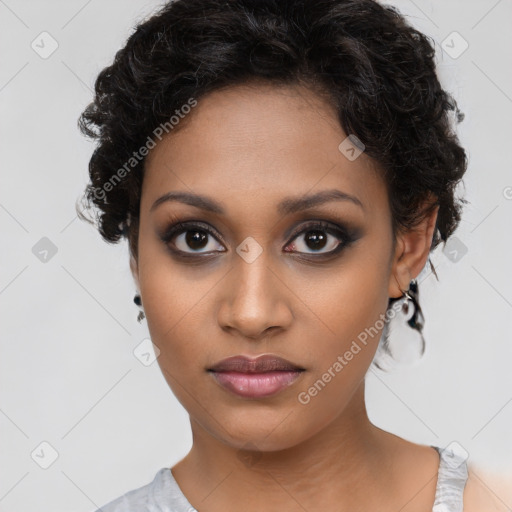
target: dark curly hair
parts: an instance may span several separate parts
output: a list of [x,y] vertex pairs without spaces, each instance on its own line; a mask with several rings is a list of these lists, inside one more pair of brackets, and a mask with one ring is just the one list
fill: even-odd
[[[84,134],[98,141],[89,163],[90,181],[82,198],[83,210],[96,209],[96,221],[102,238],[111,244],[127,237],[131,254],[137,259],[138,220],[145,158],[133,158],[163,123],[168,127],[171,116],[183,118],[172,130],[178,130],[188,119],[180,114],[186,105],[219,88],[256,81],[277,85],[304,85],[326,99],[335,107],[341,127],[348,134],[353,134],[364,144],[366,154],[376,160],[385,177],[391,208],[393,231],[412,228],[438,205],[439,209],[431,250],[449,237],[459,224],[463,200],[455,197],[455,189],[468,167],[466,155],[452,127],[464,118],[455,101],[441,86],[436,74],[434,46],[428,37],[410,26],[396,8],[368,0],[175,0],[167,3],[155,14],[137,25],[123,48],[116,53],[113,63],[101,71],[95,83],[95,97],[80,116],[78,124]],[[77,202],[77,213],[84,220],[93,221],[85,217]]]

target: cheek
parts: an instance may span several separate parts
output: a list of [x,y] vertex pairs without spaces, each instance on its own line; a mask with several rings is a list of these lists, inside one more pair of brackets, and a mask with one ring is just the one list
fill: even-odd
[[370,266],[359,272],[349,272],[325,283],[324,293],[318,295],[310,294],[308,305],[319,314],[306,338],[309,340],[307,349],[312,367],[307,377],[297,391],[297,412],[300,416],[301,427],[311,435],[336,419],[345,411],[350,416],[356,412],[348,406],[360,386],[374,357],[384,324],[381,317],[385,312],[387,304],[386,287],[380,286],[385,280],[379,268]]
[[368,244],[364,244],[369,247],[361,247],[354,251],[328,272],[309,270],[302,274],[301,281],[297,281],[295,291],[299,300],[301,315],[307,322],[310,340],[315,340],[315,346],[322,345],[322,353],[338,353],[348,348],[353,340],[366,338],[369,345],[376,344],[380,336],[375,330],[383,329],[379,317],[385,312],[388,302],[388,271],[386,258],[375,258]]
[[160,241],[150,228],[142,223],[139,241],[139,279],[144,308],[149,326],[155,334],[155,341],[162,341],[166,338],[172,338],[174,330],[187,319],[188,313],[200,302],[206,291],[211,285],[211,278],[206,280],[201,277],[201,271],[177,263],[172,258],[164,242]]
[[373,359],[384,325],[383,319],[388,303],[388,272],[386,257],[375,257],[375,254],[388,255],[384,247],[379,251],[371,251],[368,243],[368,247],[361,247],[344,260],[336,270],[325,275],[318,273],[317,277],[307,276],[303,279],[309,286],[303,286],[300,299],[307,307],[301,307],[303,350],[308,353],[307,360],[311,361],[312,368],[307,383],[301,388],[305,393],[304,402],[310,403],[312,409],[319,408],[315,413],[321,415],[326,403],[331,402],[336,405],[331,410],[340,410],[363,379]]
[[[152,341],[160,350],[158,361],[163,371],[170,372],[178,377],[182,373],[186,375],[197,369],[197,361],[203,361],[200,357],[201,350],[199,332],[197,321],[204,322],[204,309],[205,297],[214,284],[211,277],[204,279],[198,276],[198,272],[178,265],[172,261],[163,243],[141,231],[139,246],[139,279],[145,314]],[[196,359],[196,365],[190,364]],[[196,279],[192,279],[195,271]]]
[[166,367],[174,372],[186,374],[191,374],[195,371],[204,363],[205,348],[202,344],[211,339],[206,335],[205,322],[211,315],[206,298],[212,287],[211,283],[187,280],[175,273],[169,275],[164,271],[160,277],[159,272],[155,271],[152,277],[141,288],[145,298],[144,307],[146,314],[147,323],[153,343],[159,347]]
[[[207,313],[201,300],[205,293],[200,285],[195,293],[186,295],[167,291],[160,295],[155,294],[154,298],[149,301],[147,320],[151,339],[160,351],[157,361],[164,377],[176,398],[192,417],[204,414],[209,402],[208,395],[211,391],[211,385],[207,385],[206,361],[205,356],[211,348],[211,337],[205,336],[204,331],[201,326]],[[159,287],[164,287],[165,283],[160,281]]]

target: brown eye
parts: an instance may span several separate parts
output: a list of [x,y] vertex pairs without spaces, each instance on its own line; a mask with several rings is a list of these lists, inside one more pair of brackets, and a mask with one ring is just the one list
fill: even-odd
[[335,252],[338,247],[347,245],[351,240],[350,236],[346,234],[343,230],[334,227],[330,224],[325,222],[317,222],[317,223],[307,226],[298,233],[287,246],[286,252],[296,252],[309,255],[319,254],[324,255]]
[[208,243],[208,236],[209,236],[206,232],[197,230],[188,230],[185,234],[184,240],[183,240],[186,246],[195,250],[199,250],[204,248]]
[[219,243],[216,236],[209,227],[195,224],[177,223],[170,228],[162,238],[165,243],[171,246],[174,251],[185,253],[189,255],[216,252],[225,252],[224,246]]
[[308,252],[309,249],[311,254],[317,253],[326,248],[325,252],[329,252],[337,247],[341,242],[332,235],[320,230],[310,230],[296,238],[297,241],[293,243],[294,250],[298,252]]

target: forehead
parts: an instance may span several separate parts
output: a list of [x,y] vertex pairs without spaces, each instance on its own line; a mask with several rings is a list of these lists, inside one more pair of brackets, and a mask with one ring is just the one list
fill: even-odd
[[297,196],[335,188],[359,198],[369,212],[385,208],[387,204],[386,187],[374,161],[363,153],[352,162],[339,150],[339,145],[347,138],[338,121],[336,112],[330,104],[309,89],[301,86],[241,85],[215,91],[201,98],[184,120],[179,130],[162,138],[150,152],[146,160],[141,209],[148,210],[159,197],[169,191],[185,191],[209,196],[226,205],[226,209],[246,206],[268,208],[271,203],[277,204],[282,197]]

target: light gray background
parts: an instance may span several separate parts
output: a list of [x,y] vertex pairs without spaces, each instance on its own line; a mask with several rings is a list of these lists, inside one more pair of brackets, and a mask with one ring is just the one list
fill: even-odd
[[[94,146],[79,134],[75,122],[92,96],[93,81],[100,70],[109,64],[135,24],[159,6],[147,0],[57,1],[0,0],[0,42],[1,168],[0,217],[3,247],[0,280],[0,311],[2,316],[0,422],[0,511],[90,511],[129,490],[149,482],[159,468],[172,465],[187,453],[191,442],[187,415],[165,383],[156,362],[146,368],[131,352],[148,335],[146,324],[138,325],[126,244],[107,245],[92,227],[76,219],[74,206],[86,183],[88,161]],[[437,41],[440,76],[445,86],[453,93],[467,117],[457,130],[471,160],[461,193],[470,201],[455,237],[468,252],[455,262],[439,247],[433,256],[440,282],[428,272],[421,273],[421,302],[426,318],[427,353],[422,363],[387,374],[368,375],[368,410],[375,424],[413,441],[442,447],[455,440],[469,452],[472,460],[503,471],[512,469],[512,408],[510,319],[512,312],[511,236],[512,230],[512,176],[510,164],[512,85],[510,58],[512,1],[447,1],[405,0],[394,3],[421,29]],[[30,46],[43,30],[49,32],[60,46],[48,59],[41,58]],[[456,30],[470,45],[456,60],[442,50],[441,43]],[[42,237],[48,237],[59,251],[44,263],[31,250]],[[51,455],[43,440],[58,452],[58,459],[46,470],[38,465]]]

